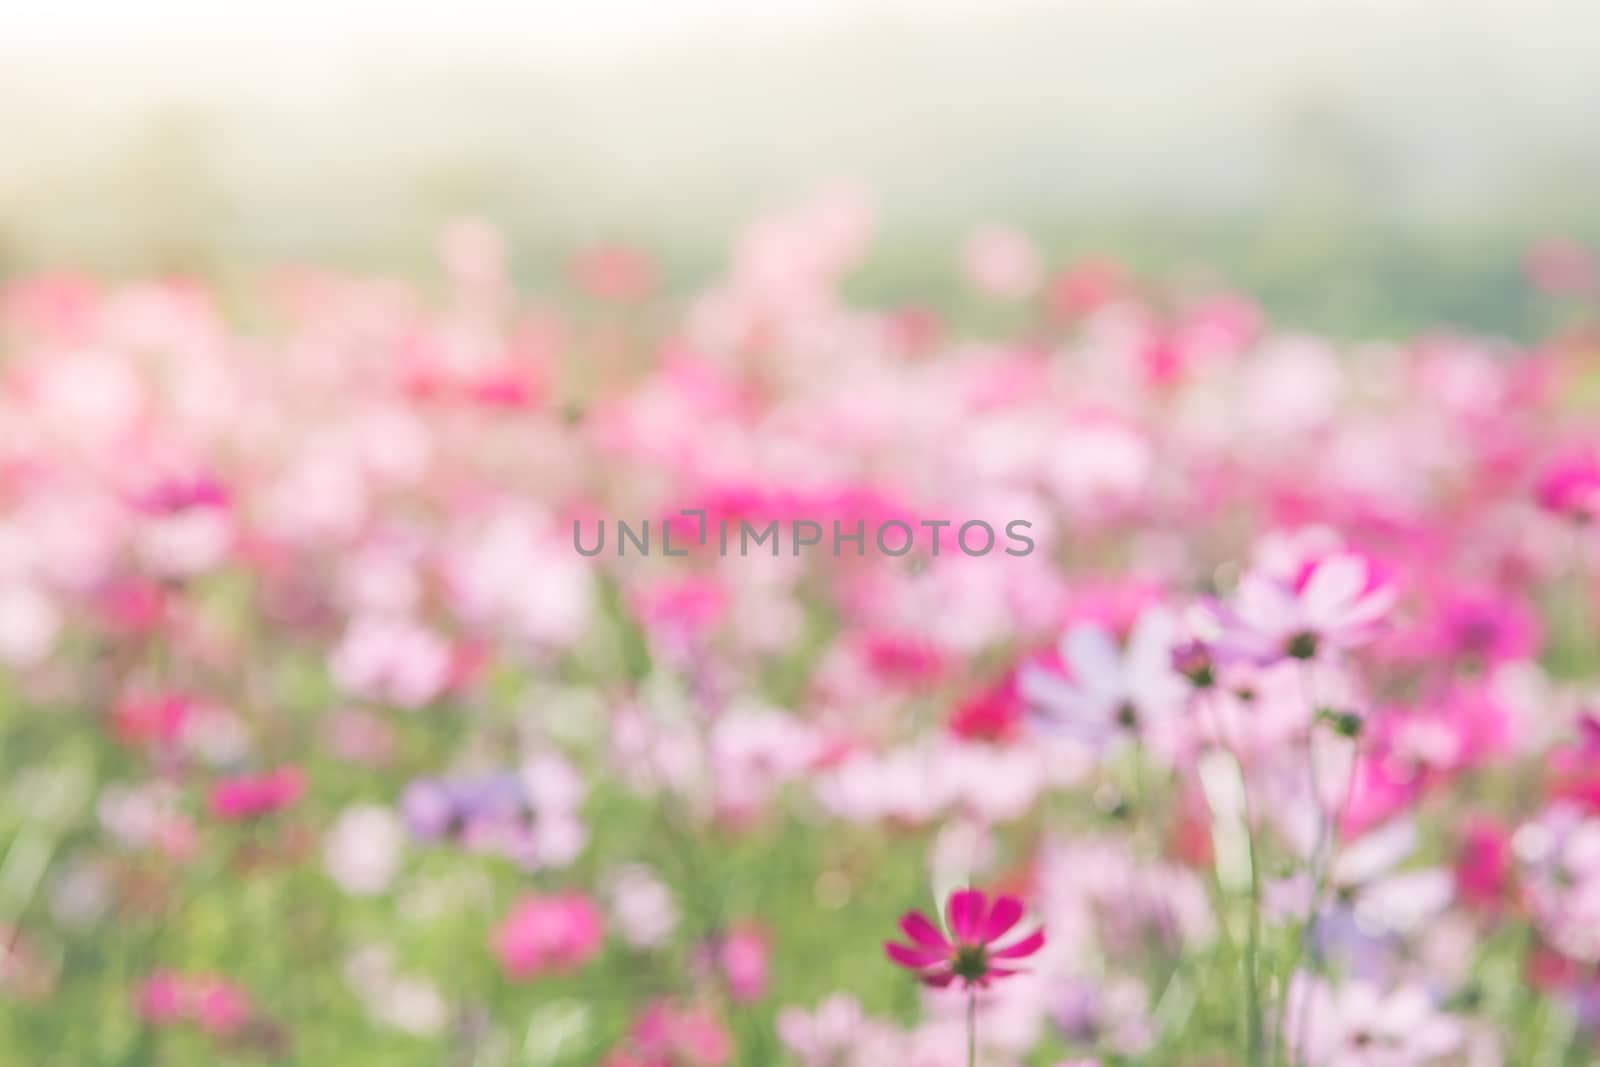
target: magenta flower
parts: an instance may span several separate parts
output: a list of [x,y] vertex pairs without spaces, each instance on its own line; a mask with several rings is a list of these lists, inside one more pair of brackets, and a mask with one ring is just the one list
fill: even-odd
[[303,795],[307,782],[302,771],[293,765],[285,765],[267,773],[238,775],[221,780],[212,787],[208,803],[213,816],[226,821],[242,820],[266,815],[291,805]]
[[187,1021],[213,1035],[224,1037],[236,1034],[249,1022],[253,1014],[251,997],[245,989],[217,975],[209,974],[190,976],[167,970],[158,970],[139,983],[135,990],[135,1007],[140,1018],[152,1025],[170,1025]]
[[985,892],[971,888],[953,893],[946,904],[946,923],[951,936],[947,937],[934,922],[920,912],[908,912],[901,920],[900,927],[913,944],[886,942],[885,951],[891,961],[918,973],[923,984],[943,988],[960,979],[965,989],[986,987],[990,981],[1020,973],[1010,963],[1033,955],[1046,943],[1043,928],[1000,948],[995,944],[1010,933],[1023,916],[1024,908],[1019,898],[998,894],[991,904]]
[[1546,510],[1580,522],[1588,521],[1600,516],[1600,452],[1591,447],[1572,449],[1555,457],[1548,462],[1538,476],[1535,492],[1539,505]]
[[581,893],[568,892],[550,896],[527,895],[521,898],[493,934],[492,946],[507,976],[515,980],[528,979],[544,972],[565,973],[579,969],[600,951],[604,938],[604,922],[598,907]]

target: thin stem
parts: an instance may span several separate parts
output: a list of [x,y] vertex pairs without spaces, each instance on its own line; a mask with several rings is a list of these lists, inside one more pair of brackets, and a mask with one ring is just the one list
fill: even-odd
[[968,1053],[967,1058],[968,1067],[976,1067],[976,994],[970,988],[968,992],[967,1017]]
[[1247,1025],[1248,1063],[1253,1067],[1263,1064],[1263,1051],[1265,1024],[1262,998],[1260,988],[1261,895],[1260,861],[1253,817],[1247,797],[1245,804],[1245,815],[1250,874],[1246,961],[1246,980],[1249,1015]]
[[[1323,805],[1315,757],[1315,734],[1319,722],[1309,663],[1302,663],[1302,685],[1311,714],[1306,745],[1308,771],[1313,802],[1318,810],[1318,829],[1311,862],[1312,883],[1307,914],[1297,935],[1298,949],[1297,968],[1301,961],[1308,961],[1311,977],[1320,976],[1324,962],[1316,942],[1316,932],[1323,904],[1331,879],[1335,856],[1339,849],[1341,827],[1353,795],[1360,756],[1358,744],[1352,738],[1349,764],[1335,808],[1330,811]],[[1292,1043],[1288,1050],[1291,1057],[1303,1054],[1308,1033],[1311,996],[1307,995],[1301,1002],[1294,1023]],[[1282,1036],[1287,1042],[1292,1036],[1285,1030]]]
[[[1249,867],[1248,910],[1244,959],[1246,994],[1245,1035],[1248,1067],[1265,1067],[1265,1014],[1260,985],[1261,897],[1260,860],[1253,807],[1247,777],[1240,750],[1229,729],[1226,716],[1218,705],[1219,695],[1213,690],[1200,690],[1195,694],[1194,705],[1197,711],[1209,717],[1216,743],[1233,762],[1241,789],[1241,815],[1244,826]],[[1219,910],[1225,906],[1225,891],[1218,878],[1219,923],[1227,930],[1228,922]]]

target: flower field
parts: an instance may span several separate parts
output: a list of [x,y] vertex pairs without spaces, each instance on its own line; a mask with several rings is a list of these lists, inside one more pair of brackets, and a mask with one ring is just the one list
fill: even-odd
[[1591,1064],[1600,1054],[1600,352],[1594,261],[1572,244],[1535,248],[1525,273],[1567,325],[1530,345],[1451,333],[1342,344],[1273,321],[1248,294],[1136,275],[1111,258],[1062,262],[1015,229],[984,227],[955,250],[961,307],[874,303],[848,288],[873,239],[873,213],[853,194],[833,191],[755,219],[698,292],[676,291],[648,249],[595,245],[552,287],[520,283],[493,228],[455,223],[423,279],[282,268],[224,285],[178,276],[112,281],[65,273],[15,278],[0,286],[0,1064],[369,1067],[1081,1067],[1392,1067]]

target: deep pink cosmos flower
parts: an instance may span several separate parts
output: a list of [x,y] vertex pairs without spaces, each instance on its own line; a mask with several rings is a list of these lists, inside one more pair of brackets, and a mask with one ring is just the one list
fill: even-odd
[[923,984],[943,988],[959,980],[966,989],[987,987],[990,981],[1020,973],[1010,963],[1032,956],[1046,943],[1043,928],[1000,948],[995,943],[1009,934],[1021,919],[1025,910],[1019,898],[998,894],[992,903],[982,890],[968,889],[952,893],[946,906],[947,937],[934,922],[920,912],[908,912],[899,925],[912,943],[885,942],[886,955],[895,963],[917,972]]
[[300,769],[291,765],[285,765],[267,773],[239,775],[222,780],[212,787],[209,800],[211,813],[216,817],[225,820],[239,820],[261,816],[285,808],[298,800],[305,790],[305,777]]
[[507,975],[514,979],[524,979],[546,971],[567,972],[583,966],[599,951],[604,938],[604,920],[595,904],[580,893],[570,892],[546,897],[530,895],[522,898],[493,934],[493,947]]
[[1542,629],[1535,607],[1521,594],[1489,588],[1458,587],[1443,590],[1429,606],[1429,615],[1419,651],[1430,656],[1442,656],[1485,664],[1530,659],[1536,657],[1542,638]]
[[230,496],[226,487],[208,474],[199,474],[187,478],[176,476],[163,479],[150,485],[132,499],[134,509],[151,516],[170,516],[201,508],[221,509],[229,506]]
[[1504,907],[1511,893],[1514,865],[1510,831],[1493,818],[1479,816],[1468,821],[1459,843],[1454,866],[1455,887],[1461,899],[1475,907],[1492,910]]
[[[997,681],[967,696],[956,705],[945,725],[951,733],[966,740],[987,741],[1010,741],[1018,735],[1026,717],[1028,705],[1020,690],[1020,666],[1010,671]],[[1042,655],[1049,667],[1062,674],[1061,666],[1055,652],[1051,651]]]
[[1537,500],[1542,508],[1576,521],[1587,522],[1600,516],[1600,451],[1590,447],[1574,449],[1554,457],[1542,468],[1535,490]]

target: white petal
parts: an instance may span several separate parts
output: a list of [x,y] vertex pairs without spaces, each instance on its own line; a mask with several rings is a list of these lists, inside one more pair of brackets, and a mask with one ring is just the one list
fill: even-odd
[[1070,630],[1063,643],[1063,654],[1075,682],[1085,690],[1100,695],[1113,695],[1121,690],[1122,666],[1118,649],[1111,635],[1099,626],[1079,625]]
[[1146,610],[1141,614],[1130,637],[1126,658],[1127,673],[1138,679],[1161,677],[1172,673],[1172,651],[1177,631],[1176,619],[1168,609],[1155,607]]
[[1393,868],[1411,854],[1416,846],[1418,836],[1415,824],[1409,818],[1398,818],[1370,832],[1342,848],[1335,863],[1334,880],[1341,885],[1350,886],[1366,883]]
[[1367,567],[1365,561],[1355,555],[1341,554],[1324,559],[1316,565],[1300,595],[1302,610],[1307,620],[1321,626],[1336,622],[1360,596],[1367,580]]

